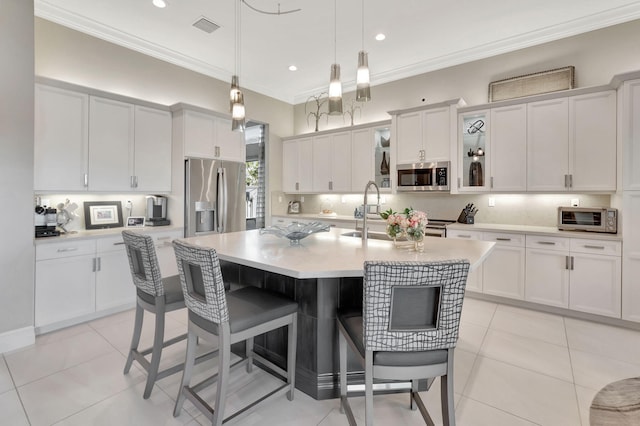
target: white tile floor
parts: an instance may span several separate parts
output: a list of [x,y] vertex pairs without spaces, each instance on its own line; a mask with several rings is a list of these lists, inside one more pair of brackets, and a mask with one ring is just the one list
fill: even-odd
[[[463,312],[459,344],[456,351],[455,376],[456,417],[458,425],[500,426],[535,425],[589,425],[588,411],[592,398],[600,388],[613,381],[640,375],[640,332],[466,298]],[[188,401],[179,418],[172,418],[173,404],[180,378],[180,372],[157,382],[150,399],[142,400],[145,376],[140,369],[134,367],[128,375],[122,374],[133,321],[133,310],[38,337],[34,346],[3,355],[0,359],[0,425],[192,425],[207,424],[204,418]],[[298,391],[292,403],[284,397],[269,406],[260,408],[237,423],[244,425],[346,425],[346,417],[340,413],[338,400],[316,401]],[[280,383],[257,368],[251,375],[237,369],[231,381],[226,413],[230,413],[259,393]],[[423,425],[419,413],[409,410],[407,394],[375,397],[376,425]],[[185,330],[186,312],[169,313],[166,335],[179,335]],[[439,388],[437,384],[423,396],[436,422],[440,422]],[[163,365],[182,359],[184,345],[165,350]],[[215,359],[196,366],[196,376],[203,376],[216,365]],[[352,404],[357,417],[362,420],[364,415],[364,398],[354,398]],[[151,345],[152,321],[147,317],[142,343]]]

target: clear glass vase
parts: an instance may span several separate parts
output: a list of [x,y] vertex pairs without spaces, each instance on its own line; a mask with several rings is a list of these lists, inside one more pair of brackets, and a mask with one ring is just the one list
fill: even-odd
[[424,234],[420,233],[418,234],[407,234],[407,239],[413,242],[413,250],[417,252],[423,252],[424,250]]

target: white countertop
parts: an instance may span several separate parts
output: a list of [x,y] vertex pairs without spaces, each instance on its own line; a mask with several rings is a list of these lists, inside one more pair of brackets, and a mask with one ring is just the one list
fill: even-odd
[[61,233],[60,236],[51,237],[35,238],[34,241],[35,245],[49,244],[52,243],[86,239],[107,238],[121,235],[121,232],[126,229],[130,229],[137,232],[152,233],[167,231],[182,231],[184,228],[180,226],[172,225],[167,226],[160,226],[130,227],[132,228],[122,227],[103,229],[89,230],[82,230],[71,233]]
[[189,243],[201,246],[215,248],[220,259],[300,279],[311,278],[362,277],[364,260],[411,261],[429,261],[455,259],[469,259],[472,268],[479,266],[493,249],[493,242],[437,238],[425,238],[424,252],[418,253],[408,249],[409,244],[397,249],[392,242],[370,239],[364,245],[360,238],[340,235],[352,230],[340,228],[333,228],[328,232],[323,232],[311,235],[301,241],[300,246],[292,246],[286,238],[281,238],[270,234],[260,235],[258,230],[219,234],[187,238]]
[[579,231],[562,231],[555,227],[534,226],[526,225],[494,224],[490,223],[477,223],[472,225],[457,223],[447,225],[447,229],[454,230],[482,231],[495,232],[506,232],[523,234],[552,236],[570,238],[595,239],[601,240],[622,241],[622,234],[614,234]]

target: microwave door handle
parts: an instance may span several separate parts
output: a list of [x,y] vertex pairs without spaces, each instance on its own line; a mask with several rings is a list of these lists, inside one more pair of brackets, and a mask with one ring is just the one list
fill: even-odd
[[222,184],[219,190],[222,196],[222,204],[218,207],[222,210],[221,221],[221,233],[226,232],[227,227],[228,215],[228,189],[226,168],[221,168]]

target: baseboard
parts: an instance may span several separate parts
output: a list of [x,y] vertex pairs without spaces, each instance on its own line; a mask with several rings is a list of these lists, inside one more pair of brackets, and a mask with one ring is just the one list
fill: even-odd
[[26,327],[6,332],[0,334],[0,353],[4,353],[25,347],[35,343],[35,330],[33,326]]

